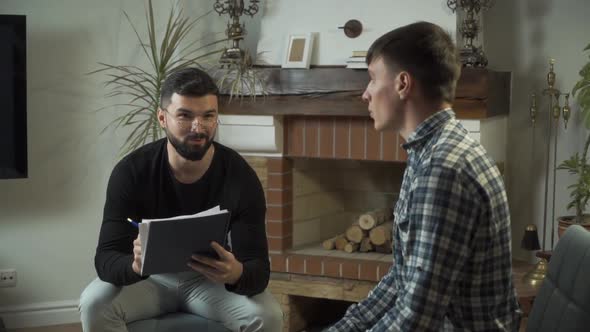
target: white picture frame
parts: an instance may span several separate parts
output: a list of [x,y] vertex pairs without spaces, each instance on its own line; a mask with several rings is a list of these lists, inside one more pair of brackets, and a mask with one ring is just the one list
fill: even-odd
[[310,65],[312,50],[314,35],[313,33],[306,33],[304,34],[294,34],[290,35],[287,41],[282,68],[298,68],[309,69]]

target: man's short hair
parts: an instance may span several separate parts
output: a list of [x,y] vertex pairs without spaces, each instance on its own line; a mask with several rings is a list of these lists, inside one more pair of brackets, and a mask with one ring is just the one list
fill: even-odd
[[185,68],[173,72],[167,76],[161,87],[160,102],[160,107],[165,108],[170,104],[172,95],[176,93],[180,95],[194,97],[201,97],[207,95],[218,95],[218,88],[211,77],[205,72],[197,68]]
[[402,71],[407,71],[413,78],[417,80],[424,96],[431,101],[444,101],[452,103],[454,99],[456,83],[459,77],[461,68],[456,48],[450,36],[440,26],[427,22],[417,22],[393,30],[383,35],[374,42],[369,49],[366,59],[367,64],[381,57],[389,72],[394,75]]

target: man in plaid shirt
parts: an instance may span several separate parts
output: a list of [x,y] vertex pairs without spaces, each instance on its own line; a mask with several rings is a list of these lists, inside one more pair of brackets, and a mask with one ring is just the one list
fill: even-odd
[[468,136],[467,132],[455,118],[451,107],[460,70],[456,49],[450,37],[438,26],[425,22],[418,22],[394,30],[377,39],[368,51],[367,59],[370,82],[362,98],[366,100],[376,130],[397,130],[404,138],[408,159],[400,194],[394,210],[394,264],[389,272],[370,293],[368,298],[350,307],[343,318],[327,331],[332,332],[355,331],[518,331],[521,314],[512,281],[510,217],[505,189],[500,172],[481,145]]

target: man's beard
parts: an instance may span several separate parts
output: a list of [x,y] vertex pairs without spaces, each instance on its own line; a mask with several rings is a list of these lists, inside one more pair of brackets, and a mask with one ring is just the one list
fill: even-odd
[[[202,159],[208,150],[212,143],[212,139],[208,135],[201,133],[192,133],[185,137],[183,141],[181,141],[173,135],[166,130],[166,134],[169,141],[178,153],[184,158],[191,161],[198,161]],[[203,139],[205,140],[204,144],[200,146],[196,145],[189,144],[188,140],[192,139]]]

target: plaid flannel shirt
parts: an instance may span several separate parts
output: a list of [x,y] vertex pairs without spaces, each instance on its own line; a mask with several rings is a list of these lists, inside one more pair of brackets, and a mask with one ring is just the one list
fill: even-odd
[[517,331],[521,315],[512,281],[510,218],[506,194],[501,174],[496,166],[479,143],[470,138],[451,110],[444,110],[436,113],[419,125],[403,147],[409,153],[399,198],[394,210],[395,226],[393,231],[394,247],[394,262],[392,267],[365,300],[351,306],[343,318],[327,331],[333,332],[354,331]]

